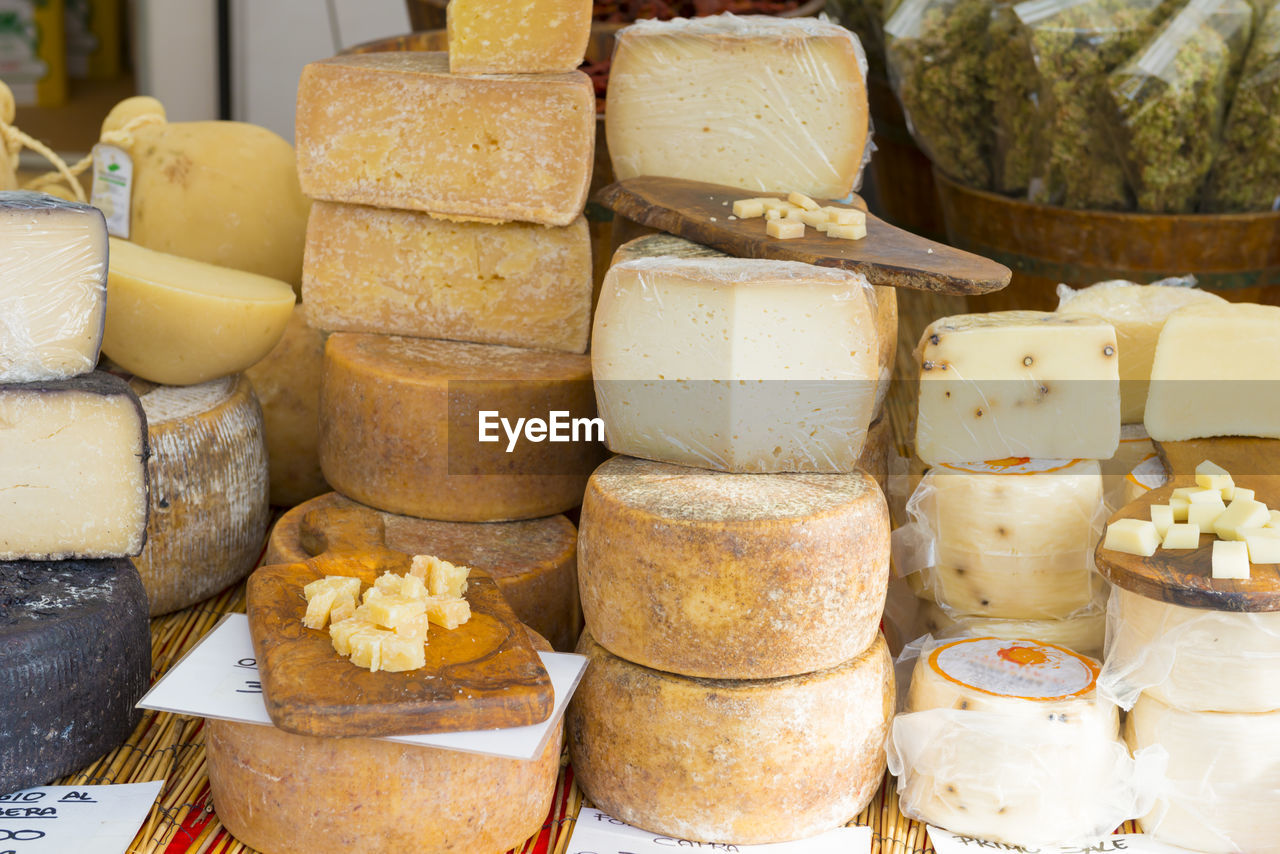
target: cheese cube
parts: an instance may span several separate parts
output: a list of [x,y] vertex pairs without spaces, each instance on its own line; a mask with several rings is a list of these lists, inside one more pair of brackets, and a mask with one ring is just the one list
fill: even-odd
[[1171,525],[1175,523],[1173,508],[1169,505],[1152,505],[1150,508],[1150,516],[1151,520],[1156,527],[1158,536],[1165,537]]
[[804,194],[799,192],[792,192],[787,196],[787,201],[808,212],[818,212],[822,209],[818,203]]
[[1190,503],[1186,498],[1174,495],[1170,499],[1170,504],[1175,522],[1186,522],[1188,515]]
[[409,599],[401,596],[384,595],[367,601],[356,609],[356,617],[389,629],[394,629],[402,622],[425,613],[425,600]]
[[1026,311],[952,316],[935,321],[925,330],[916,353],[920,374],[916,453],[925,463],[968,462],[1020,457],[1051,459],[1110,459],[1118,448],[1120,433],[1117,347],[1113,327],[1097,319],[1085,316]]
[[449,74],[445,53],[399,51],[339,56],[306,65],[299,84],[296,117],[298,171],[303,193],[317,199],[428,212],[454,218],[502,222],[515,220],[566,227],[583,212],[592,168],[596,117],[595,93],[590,78],[578,71],[537,75],[462,76]]
[[1217,540],[1212,543],[1211,567],[1212,579],[1225,579],[1248,580],[1250,576],[1249,554],[1246,542]]
[[1170,525],[1163,539],[1161,547],[1165,549],[1194,549],[1199,547],[1200,529],[1198,525],[1186,523],[1175,523]]
[[1251,500],[1255,500],[1255,490],[1237,486],[1233,486],[1228,489],[1223,489],[1223,496],[1224,500],[1233,501],[1242,499]]
[[798,220],[794,221],[787,219],[770,219],[766,226],[766,232],[769,236],[779,239],[788,239],[803,238],[805,230],[804,222]]
[[1233,496],[1225,493],[1234,487],[1233,479],[1229,472],[1210,461],[1206,460],[1196,466],[1195,477],[1197,485],[1204,489],[1213,489],[1224,493],[1222,497],[1227,500]]
[[1185,495],[1189,503],[1193,505],[1204,503],[1215,504],[1224,502],[1224,498],[1220,489],[1207,489],[1202,488],[1189,491]]
[[507,73],[524,74],[575,70],[581,63],[589,41],[592,17],[592,0],[451,0],[447,7],[447,26],[449,67],[452,72],[486,74]]
[[614,452],[665,462],[736,472],[847,472],[856,467],[873,414],[880,371],[875,297],[862,274],[792,262],[737,259],[658,257],[625,262],[611,267],[601,293],[592,340],[592,364],[598,408],[606,426],[606,441]]
[[1248,549],[1250,564],[1280,564],[1280,531],[1270,528],[1254,528],[1242,530],[1242,535]]
[[763,216],[765,211],[764,202],[760,199],[745,199],[735,201],[732,207],[733,215],[741,219],[756,218]]
[[1219,517],[1226,512],[1226,505],[1219,499],[1214,502],[1189,503],[1186,522],[1199,525],[1202,531],[1213,531]]
[[381,669],[382,651],[382,644],[384,639],[394,634],[367,624],[366,626],[358,629],[347,638],[350,650],[350,659],[353,664],[368,669],[372,672],[376,672]]
[[843,198],[852,191],[861,172],[869,128],[864,59],[857,38],[842,27],[814,19],[721,15],[668,21],[642,20],[619,31],[612,59],[605,122],[614,173],[618,181],[646,174],[737,186],[750,191],[796,193],[819,199]]
[[856,240],[865,238],[867,234],[866,226],[858,224],[843,225],[833,224],[829,224],[826,230],[828,236],[834,238]]
[[351,655],[350,639],[356,632],[373,627],[366,621],[353,617],[332,622],[329,627],[330,638],[336,651],[343,656]]
[[1213,529],[1219,537],[1225,540],[1243,540],[1241,530],[1262,527],[1270,521],[1270,512],[1265,504],[1254,500],[1241,498],[1233,501],[1215,521]]
[[1266,527],[1275,528],[1280,528],[1280,510],[1275,510],[1273,509],[1269,511],[1270,516],[1270,520]]
[[1141,556],[1152,556],[1160,544],[1160,539],[1152,522],[1138,519],[1119,519],[1108,525],[1103,548]]
[[360,579],[356,577],[336,575],[327,575],[325,577],[309,583],[303,587],[304,598],[308,600],[326,590],[332,590],[337,594],[337,598],[359,598],[362,585]]
[[306,611],[303,618],[303,623],[306,628],[313,629],[323,629],[329,620],[331,610],[334,605],[339,591],[332,588],[326,588],[308,597]]
[[466,600],[449,597],[432,597],[426,601],[426,615],[431,623],[452,630],[467,622],[470,616],[469,604]]
[[354,617],[357,607],[355,598],[344,598],[336,599],[329,613],[329,619],[331,624],[343,621]]
[[425,601],[423,613],[413,617],[404,619],[395,625],[393,629],[396,635],[416,639],[421,643],[425,643],[428,637],[430,619],[425,610]]
[[425,664],[425,646],[420,638],[392,634],[381,638],[380,643],[379,669],[389,672],[400,672],[422,668]]
[[1181,309],[1169,316],[1159,338],[1153,366],[1145,423],[1152,438],[1162,442],[1217,436],[1253,436],[1280,439],[1280,397],[1274,390],[1280,375],[1280,307],[1235,303],[1196,305]]
[[108,239],[104,217],[97,208],[33,192],[0,191],[0,383],[63,379],[92,371],[97,363],[103,334],[105,312]]
[[772,197],[765,197],[760,199],[762,205],[766,212],[778,210],[785,212],[793,209],[796,207],[785,200]]
[[1189,502],[1190,496],[1196,493],[1206,492],[1205,487],[1196,486],[1194,487],[1179,487],[1174,489],[1171,493],[1172,497],[1181,499]]
[[828,206],[822,209],[828,214],[829,222],[840,225],[866,225],[866,216],[864,212],[860,210],[849,208],[844,208]]
[[805,225],[816,228],[821,225],[827,225],[828,216],[822,209],[812,210],[801,210],[799,217]]
[[424,580],[430,596],[462,597],[467,589],[466,579],[471,571],[469,567],[455,565],[434,556],[418,555],[413,558],[410,570]]
[[410,599],[425,599],[428,593],[424,578],[409,573],[402,577],[400,595]]

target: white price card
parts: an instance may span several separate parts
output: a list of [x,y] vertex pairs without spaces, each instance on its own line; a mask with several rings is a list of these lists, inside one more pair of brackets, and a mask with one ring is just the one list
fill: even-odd
[[808,839],[778,843],[751,845],[691,841],[645,831],[626,824],[596,809],[584,807],[580,812],[565,854],[660,854],[677,850],[697,850],[715,852],[741,852],[745,854],[869,854],[871,847],[871,829],[867,827],[842,827]]
[[124,854],[145,820],[163,786],[163,780],[145,783],[86,786],[53,786],[27,789],[0,797],[0,854]]
[[1143,834],[1119,834],[1103,837],[1093,841],[1070,845],[1044,846],[1020,846],[951,833],[929,825],[927,831],[937,854],[971,854],[982,851],[1001,851],[1019,854],[1189,854],[1186,850],[1160,842]]
[[[247,617],[243,614],[229,614],[161,679],[137,704],[139,708],[254,724],[272,725],[265,705]],[[550,717],[540,724],[503,729],[391,737],[386,740],[528,761],[541,756],[586,668],[586,656],[556,653],[539,653],[550,677],[554,691],[554,706]]]

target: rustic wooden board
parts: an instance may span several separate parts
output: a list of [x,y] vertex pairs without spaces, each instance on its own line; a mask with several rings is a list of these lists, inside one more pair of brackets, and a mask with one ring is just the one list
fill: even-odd
[[301,587],[328,574],[353,575],[370,584],[384,571],[405,572],[412,558],[385,547],[381,515],[366,509],[330,509],[312,512],[326,514],[308,526],[323,552],[307,562],[259,568],[247,581],[247,610],[268,713],[278,728],[305,735],[370,737],[489,729],[531,725],[545,720],[552,711],[554,695],[550,680],[523,627],[501,595],[491,576],[473,570],[466,595],[473,614],[467,623],[452,631],[431,626],[424,669],[399,673],[371,672],[350,663],[333,649],[327,630],[310,630],[301,625],[306,606]]
[[[1231,472],[1234,480],[1249,488],[1249,483],[1242,483],[1243,479],[1260,480],[1268,491],[1280,492],[1280,440],[1249,437],[1225,437],[1164,443],[1154,442],[1157,452],[1180,487],[1194,483],[1194,471],[1196,466],[1205,460],[1209,460]],[[1277,506],[1263,498],[1258,498],[1272,506]]]
[[[807,227],[805,237],[781,241],[766,235],[765,219],[729,219],[733,201],[744,198],[772,196],[786,198],[780,194],[755,194],[728,186],[644,175],[609,185],[598,193],[595,200],[637,223],[689,239],[737,257],[795,261],[862,272],[873,285],[892,286],[941,293],[975,295],[999,290],[1009,283],[1012,271],[999,263],[926,239],[890,225],[868,213],[866,238],[857,241],[829,238]],[[865,210],[865,204],[855,196],[853,205]],[[817,199],[822,204],[841,204]]]

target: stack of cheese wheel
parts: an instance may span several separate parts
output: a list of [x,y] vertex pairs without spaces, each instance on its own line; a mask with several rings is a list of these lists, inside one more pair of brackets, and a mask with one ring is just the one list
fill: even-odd
[[0,477],[0,696],[5,697],[0,722],[0,793],[41,785],[87,764],[128,738],[139,716],[134,707],[149,683],[151,661],[147,594],[130,558],[142,551],[148,533],[147,420],[137,396],[122,379],[97,371],[106,308],[108,238],[104,216],[96,208],[30,192],[4,191],[0,193]]

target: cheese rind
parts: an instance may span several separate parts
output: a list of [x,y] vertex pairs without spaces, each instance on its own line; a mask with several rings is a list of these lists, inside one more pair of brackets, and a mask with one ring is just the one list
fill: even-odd
[[528,73],[572,71],[581,64],[589,41],[592,18],[592,0],[519,0],[497,3],[486,0],[458,0],[447,7],[448,54],[450,70],[455,73]]
[[447,217],[501,222],[516,220],[566,227],[583,212],[592,168],[596,117],[595,93],[589,78],[579,71],[537,75],[450,75],[446,53],[400,51],[339,56],[306,65],[299,82],[296,122],[299,179],[306,194],[317,199],[427,212]]

